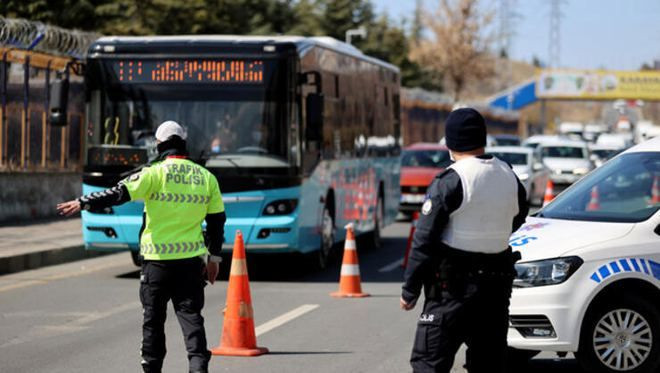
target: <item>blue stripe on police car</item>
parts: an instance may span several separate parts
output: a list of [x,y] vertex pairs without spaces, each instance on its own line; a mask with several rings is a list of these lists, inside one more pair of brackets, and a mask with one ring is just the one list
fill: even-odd
[[637,272],[652,276],[659,280],[660,280],[660,264],[652,260],[648,260],[641,258],[622,258],[603,265],[593,272],[590,279],[598,283],[613,275],[625,272]]

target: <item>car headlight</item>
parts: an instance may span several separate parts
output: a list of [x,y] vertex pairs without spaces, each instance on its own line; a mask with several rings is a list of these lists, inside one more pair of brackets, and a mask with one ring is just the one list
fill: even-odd
[[522,181],[526,181],[529,177],[529,174],[525,173],[519,175],[519,179]]
[[277,200],[270,203],[265,207],[263,211],[263,215],[271,216],[276,215],[286,215],[292,213],[296,209],[297,203],[297,199],[284,199],[282,200]]
[[514,287],[531,287],[560,284],[568,279],[583,263],[582,259],[576,256],[566,257],[515,264],[517,275],[514,281]]
[[588,173],[590,169],[582,167],[581,168],[577,168],[573,170],[573,174],[578,175],[583,175]]

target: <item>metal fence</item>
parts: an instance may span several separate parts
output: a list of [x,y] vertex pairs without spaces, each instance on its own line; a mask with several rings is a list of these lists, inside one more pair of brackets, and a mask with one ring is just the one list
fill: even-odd
[[[85,32],[68,30],[22,19],[11,19],[0,17],[0,172],[71,171],[78,171],[82,165],[84,133],[84,90],[79,61],[83,58],[89,46],[99,35]],[[57,76],[68,77],[70,81],[68,108],[68,127],[53,127],[48,124],[49,93],[51,84]]]

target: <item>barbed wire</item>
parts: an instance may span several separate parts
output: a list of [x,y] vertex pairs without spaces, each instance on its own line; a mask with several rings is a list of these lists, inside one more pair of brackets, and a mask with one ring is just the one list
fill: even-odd
[[40,51],[52,54],[63,55],[80,59],[84,58],[90,45],[102,35],[95,33],[66,29],[34,21],[23,19],[5,18],[0,15],[0,46],[9,46],[22,49]]

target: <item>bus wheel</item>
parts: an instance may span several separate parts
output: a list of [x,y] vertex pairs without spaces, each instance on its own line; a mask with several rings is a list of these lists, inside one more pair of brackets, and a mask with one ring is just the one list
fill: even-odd
[[334,220],[331,214],[328,206],[326,205],[323,211],[321,227],[321,246],[318,252],[318,266],[323,270],[328,264],[332,253],[332,249],[334,245],[335,233],[335,227]]
[[660,334],[660,311],[656,305],[639,296],[629,296],[617,301],[607,302],[598,307],[585,318],[585,324],[582,330],[577,358],[580,364],[589,372],[623,372],[646,373],[658,372],[660,365],[660,346],[658,342]]
[[139,252],[140,251],[135,250],[131,250],[130,252],[132,260],[135,266],[141,267],[142,263],[142,257]]

